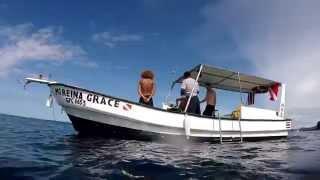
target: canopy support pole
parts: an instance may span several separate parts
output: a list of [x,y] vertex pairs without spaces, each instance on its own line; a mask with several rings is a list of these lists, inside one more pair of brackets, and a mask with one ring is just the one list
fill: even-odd
[[279,110],[279,116],[283,118],[285,117],[285,96],[286,86],[285,84],[281,84],[281,98]]
[[187,139],[189,139],[190,133],[190,122],[188,118],[187,119],[187,115],[186,113],[188,108],[190,104],[191,99],[195,89],[195,86],[198,81],[203,68],[203,67],[202,63],[199,69],[199,72],[198,73],[193,87],[190,95],[188,98],[188,100],[186,106],[184,110],[185,115],[184,118],[184,124],[185,132]]
[[240,104],[241,102],[240,107],[239,111],[240,109],[240,114],[238,120],[239,127],[240,139],[240,143],[244,142],[243,141],[242,133],[241,118],[241,107],[243,103],[242,96],[242,88],[241,83],[240,74],[239,72],[237,73],[239,86],[240,100]]
[[194,85],[192,89],[191,94],[189,97],[185,108],[184,110],[185,114],[189,106],[192,96],[194,92],[196,83],[197,83],[201,73],[203,66],[204,65],[201,65],[195,81]]
[[241,73],[237,72],[239,87],[240,100],[241,106],[243,104],[242,95],[242,88],[241,83],[240,74]]

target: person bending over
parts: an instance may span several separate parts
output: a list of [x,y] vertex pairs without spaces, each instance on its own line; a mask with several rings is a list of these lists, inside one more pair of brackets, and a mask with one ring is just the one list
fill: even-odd
[[151,106],[153,106],[153,101],[152,97],[154,96],[155,92],[155,87],[154,76],[153,72],[149,70],[146,70],[141,73],[141,79],[139,80],[138,91],[139,97],[140,95],[139,103]]

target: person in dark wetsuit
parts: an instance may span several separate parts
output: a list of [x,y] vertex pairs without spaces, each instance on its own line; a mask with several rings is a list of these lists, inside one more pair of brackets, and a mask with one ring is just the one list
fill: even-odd
[[151,106],[153,106],[153,101],[152,97],[154,96],[156,87],[155,88],[154,76],[153,72],[149,70],[148,70],[141,72],[141,78],[139,81],[138,89],[138,93],[140,97],[139,99],[139,103]]

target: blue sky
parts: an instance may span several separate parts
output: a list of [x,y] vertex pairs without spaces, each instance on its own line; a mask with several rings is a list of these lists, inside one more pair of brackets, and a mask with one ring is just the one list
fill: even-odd
[[[186,70],[200,63],[204,63],[264,76],[285,82],[291,85],[299,81],[302,87],[288,92],[288,96],[295,99],[288,102],[290,107],[297,108],[297,102],[301,102],[302,107],[319,108],[318,103],[309,103],[316,93],[313,89],[320,87],[318,80],[318,74],[314,68],[314,64],[319,64],[317,49],[320,44],[310,37],[317,36],[320,29],[317,20],[319,14],[317,8],[319,3],[312,0],[302,4],[298,1],[257,1],[253,2],[245,0],[237,1],[202,0],[190,2],[166,0],[89,1],[35,0],[30,1],[0,0],[0,109],[0,113],[7,113],[41,118],[52,119],[52,111],[43,106],[48,95],[47,87],[31,86],[25,92],[18,81],[28,75],[40,73],[49,74],[56,80],[136,101],[138,96],[136,90],[140,72],[144,69],[152,69],[155,73],[158,87],[155,102],[159,106],[167,94],[170,82]],[[232,108],[237,105],[238,101],[233,101],[237,95],[227,96],[221,93],[219,97],[221,106]],[[298,76],[288,69],[298,69],[298,73],[304,76]],[[313,44],[312,48],[307,45]],[[304,63],[299,59],[304,59]],[[304,96],[299,95],[304,92]]]

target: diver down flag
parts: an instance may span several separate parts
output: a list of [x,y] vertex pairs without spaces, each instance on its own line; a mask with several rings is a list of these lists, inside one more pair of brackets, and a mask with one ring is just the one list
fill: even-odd
[[127,103],[128,104],[123,105],[123,110],[129,111],[130,109],[131,111],[132,105]]
[[280,84],[276,83],[278,84],[275,84],[270,87],[269,86],[268,92],[269,90],[270,100],[272,101],[276,101],[277,99],[278,94],[279,90]]

